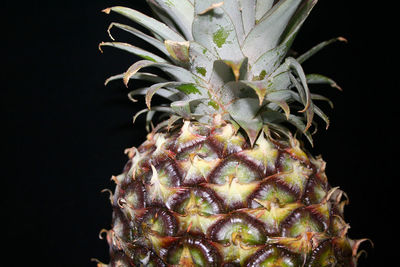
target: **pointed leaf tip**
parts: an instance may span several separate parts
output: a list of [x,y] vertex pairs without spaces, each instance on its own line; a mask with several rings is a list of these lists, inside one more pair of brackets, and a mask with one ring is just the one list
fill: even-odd
[[111,31],[112,27],[116,24],[115,23],[111,23],[108,28],[107,30],[108,36],[109,36],[111,40],[115,41],[115,38],[112,36]]
[[266,81],[242,81],[243,84],[245,84],[255,91],[256,95],[257,94],[259,102],[260,107],[261,106],[263,102],[266,95],[267,95],[268,89],[267,90],[268,85]]
[[263,126],[262,119],[258,112],[260,108],[258,104],[259,101],[257,99],[249,98],[242,98],[237,100],[227,107],[228,111],[231,117],[240,127],[244,129],[249,138],[251,146],[253,146]]
[[240,76],[240,70],[243,64],[247,59],[248,58],[244,58],[244,59],[238,62],[236,62],[229,60],[223,60],[223,61],[226,65],[230,67],[234,75],[236,83],[239,80]]
[[183,62],[189,62],[190,58],[189,57],[189,49],[190,43],[189,41],[181,42],[174,41],[168,40],[164,40],[164,44],[170,56],[176,60]]
[[110,14],[111,10],[111,8],[105,8],[107,9],[103,9],[101,12],[108,14]]
[[105,44],[104,43],[102,40],[102,42],[98,44],[98,48],[101,53],[103,53],[103,51],[101,47]]

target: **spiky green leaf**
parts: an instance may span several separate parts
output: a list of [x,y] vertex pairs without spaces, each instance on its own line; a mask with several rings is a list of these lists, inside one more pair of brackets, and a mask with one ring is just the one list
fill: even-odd
[[[290,57],[287,57],[285,63],[289,69],[293,70],[300,80],[300,81],[303,88],[301,91],[300,87],[296,86],[299,91],[302,100],[305,107],[304,107],[303,111],[307,110],[311,104],[311,100],[310,93],[307,82],[306,76],[302,67],[299,62],[297,62],[294,58]],[[296,83],[295,79],[291,79],[293,83]]]
[[336,37],[338,38],[334,38],[327,41],[325,41],[315,46],[303,54],[298,57],[297,56],[297,61],[301,64],[303,63],[311,57],[327,46],[337,41],[346,42],[348,41],[345,38],[341,37]]
[[128,83],[130,78],[141,69],[147,67],[155,67],[160,69],[171,76],[178,81],[190,83],[197,83],[198,79],[189,71],[181,67],[174,65],[166,63],[157,63],[150,61],[146,60],[142,60],[135,63],[126,71],[123,79],[126,86]]
[[236,36],[239,44],[240,45],[242,44],[245,38],[244,28],[241,9],[240,4],[238,0],[224,0],[224,5],[220,7],[226,12],[226,13],[232,22],[235,29]]
[[[131,79],[142,80],[156,83],[165,82],[166,82],[166,80],[154,74],[150,73],[136,72],[138,73],[136,73],[129,78]],[[109,77],[105,82],[105,85],[112,81],[117,80],[123,79],[125,75],[125,73],[120,74]]]
[[193,39],[191,31],[191,26],[193,22],[194,16],[194,7],[192,3],[187,0],[152,0],[155,2],[171,17],[185,36],[188,41]]
[[213,64],[217,57],[206,48],[203,46],[195,42],[190,42],[189,51],[190,56],[191,54],[189,67],[192,73],[193,73],[202,79],[206,82],[209,82],[211,75],[213,71]]
[[258,99],[248,98],[241,98],[231,104],[227,108],[228,111],[233,120],[240,125],[240,127],[244,129],[249,138],[251,145],[253,145],[257,137],[263,126],[262,118],[258,113],[260,108]]
[[171,107],[174,112],[183,118],[188,120],[192,119],[193,116],[192,111],[198,105],[204,101],[208,99],[205,98],[200,98],[202,99],[192,99],[176,101],[172,103],[171,102]]
[[259,103],[260,107],[261,106],[263,102],[266,95],[267,95],[268,91],[272,84],[265,81],[239,81],[244,84],[245,84],[254,90],[258,97]]
[[328,84],[332,87],[342,90],[342,89],[335,81],[330,78],[320,74],[307,74],[306,76],[308,85],[309,84]]
[[[154,94],[158,95],[171,101],[178,101],[176,100],[182,99],[182,95],[179,91],[175,90],[173,90],[170,88],[159,88],[161,89],[157,90]],[[149,87],[145,87],[147,88],[140,88],[133,90],[132,91],[128,93],[128,97],[131,101],[136,102],[138,101],[134,98],[134,96],[139,95],[146,95],[149,90]]]
[[[223,8],[219,7],[212,10],[212,12],[207,12],[201,15],[197,15],[194,20],[192,29],[194,40],[206,48],[212,53],[218,56],[219,59],[235,61],[236,62],[241,61],[244,57],[239,44],[234,24],[228,14]],[[204,6],[203,1],[195,1],[195,5],[196,11],[199,6]],[[207,3],[211,3],[214,1],[204,1]]]
[[168,62],[163,58],[159,57],[159,56],[140,48],[134,46],[127,43],[117,42],[103,42],[99,44],[99,48],[101,49],[101,47],[106,46],[114,47],[133,54],[138,56],[144,59],[149,60],[155,62],[163,63]]
[[146,93],[145,102],[148,109],[151,109],[151,102],[152,98],[156,92],[165,87],[176,87],[184,84],[186,83],[180,82],[164,82],[166,83],[161,83],[153,84],[153,85],[149,87],[148,91]]
[[237,62],[232,61],[228,60],[223,60],[224,63],[230,67],[235,78],[235,81],[237,81],[242,78],[245,77],[247,70],[247,58],[243,58],[241,61]]
[[239,0],[239,4],[241,9],[241,14],[243,23],[244,35],[245,37],[249,33],[254,26],[256,21],[256,1],[258,0]]
[[286,44],[282,44],[268,51],[259,57],[256,62],[252,65],[251,72],[251,80],[263,80],[269,78],[274,71],[279,67],[286,54],[287,50]]
[[108,32],[111,39],[114,40],[113,36],[111,34],[111,30],[114,26],[120,29],[130,33],[143,40],[150,44],[159,50],[164,54],[168,56],[169,56],[169,54],[166,48],[163,43],[155,38],[152,37],[130,26],[118,23],[112,22],[114,23],[111,23],[108,29]]
[[210,81],[209,83],[212,90],[216,92],[222,89],[223,86],[227,83],[231,81],[235,81],[235,77],[232,71],[230,66],[229,66],[222,60],[217,60],[213,62],[213,69],[211,75]]
[[264,16],[272,7],[274,2],[274,0],[256,0],[255,15],[255,22],[259,22]]
[[298,82],[296,78],[292,75],[290,75],[291,79],[292,82],[299,93],[300,99],[302,104],[305,106],[304,109],[299,112],[305,112],[305,115],[307,122],[305,129],[306,132],[312,124],[313,120],[314,113],[312,100],[311,99],[311,95],[308,89],[308,87],[306,88],[301,84]]
[[334,108],[334,105],[332,101],[328,98],[322,95],[318,94],[311,94],[311,96],[312,100],[327,101],[331,108]]
[[[155,18],[159,20],[168,26],[168,27],[176,32],[179,32],[179,30],[176,25],[173,19],[163,10],[161,6],[156,3],[155,0],[146,0],[146,1],[150,7],[153,13]],[[162,37],[154,33],[153,33],[157,39],[163,42],[164,40]]]
[[293,15],[281,37],[281,41],[289,43],[287,44],[288,48],[289,48],[295,37],[306,19],[309,15],[313,8],[319,0],[302,0],[302,2],[295,14]]
[[303,0],[281,0],[271,9],[267,13],[255,27],[250,31],[243,44],[243,52],[249,59],[250,66],[257,60],[259,56],[272,49],[278,45],[282,35],[292,17]]
[[128,8],[120,6],[116,6],[114,7],[108,8],[102,11],[108,14],[111,11],[118,13],[128,18],[144,27],[163,38],[164,40],[185,41],[185,39],[179,34],[173,30],[163,23],[159,21],[133,9]]
[[189,48],[190,44],[188,41],[182,42],[178,42],[169,40],[165,40],[164,44],[167,50],[171,57],[180,62],[185,63],[189,62],[190,59],[189,54]]

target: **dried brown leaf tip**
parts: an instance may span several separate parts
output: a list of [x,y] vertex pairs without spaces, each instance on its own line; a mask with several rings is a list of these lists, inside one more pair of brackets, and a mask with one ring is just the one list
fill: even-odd
[[216,8],[218,8],[222,6],[223,6],[224,2],[218,2],[220,3],[215,3],[211,5],[211,6],[207,8],[203,11],[197,14],[199,15],[203,15]]

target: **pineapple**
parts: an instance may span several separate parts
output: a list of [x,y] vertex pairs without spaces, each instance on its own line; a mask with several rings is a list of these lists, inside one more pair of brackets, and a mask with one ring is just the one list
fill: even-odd
[[[129,159],[122,174],[111,177],[117,185],[110,198],[113,210],[112,229],[104,230],[110,249],[110,264],[99,263],[98,266],[277,266],[356,266],[359,246],[364,240],[352,240],[347,237],[349,226],[343,219],[343,210],[348,200],[346,194],[337,187],[330,187],[325,174],[326,164],[321,157],[312,156],[297,137],[301,134],[312,144],[311,128],[316,129],[314,114],[329,125],[328,117],[313,101],[330,101],[323,96],[310,93],[310,84],[327,84],[340,89],[332,79],[319,74],[304,74],[301,64],[329,43],[346,40],[340,37],[321,43],[302,55],[294,57],[289,50],[295,37],[317,0],[226,0],[222,2],[214,0],[147,0],[158,19],[153,18],[129,8],[118,6],[105,9],[105,13],[116,12],[148,30],[149,34],[121,23],[112,23],[108,30],[112,41],[100,43],[100,49],[106,46],[119,48],[142,58],[123,73],[111,77],[105,82],[122,79],[125,85],[135,79],[149,81],[149,87],[133,89],[128,96],[134,103],[139,95],[144,95],[147,108],[135,115],[134,120],[141,114],[146,113],[147,129],[152,128],[143,144],[125,150]],[[129,44],[115,41],[111,34],[111,28],[118,28],[146,41],[161,52],[157,54]],[[170,80],[142,70],[150,67],[158,68],[167,74]],[[164,98],[170,103],[152,107],[151,102],[154,95]],[[160,113],[168,116],[154,128],[152,118]]]

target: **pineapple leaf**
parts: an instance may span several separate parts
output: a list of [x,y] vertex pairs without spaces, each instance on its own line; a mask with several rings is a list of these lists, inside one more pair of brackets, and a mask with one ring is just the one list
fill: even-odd
[[302,0],[302,2],[298,9],[291,19],[281,37],[282,43],[287,43],[287,49],[289,49],[297,33],[304,22],[309,15],[313,8],[319,0]]
[[186,84],[188,83],[180,82],[165,82],[163,83],[158,83],[153,85],[149,87],[148,91],[146,93],[145,100],[146,106],[147,104],[148,109],[151,109],[151,100],[155,93],[159,91],[159,89],[163,88],[164,87],[174,87]]
[[268,77],[272,71],[274,71],[282,61],[286,55],[295,37],[301,26],[305,20],[308,16],[314,6],[318,2],[315,0],[306,0],[300,7],[292,18],[289,24],[280,38],[280,44],[274,48],[266,52],[257,59],[252,66],[253,79],[261,79],[264,77]]
[[[131,79],[142,80],[157,83],[164,82],[168,81],[154,74],[150,73],[136,72],[138,73],[136,73],[129,78]],[[122,73],[122,74],[115,75],[110,77],[106,80],[104,84],[106,85],[110,82],[116,80],[123,79],[125,74],[126,73]]]
[[306,130],[308,129],[306,125],[304,124],[302,119],[299,117],[291,114],[289,117],[288,122],[294,126],[303,134],[304,134],[312,146],[313,146],[313,141],[311,133],[308,131]]
[[108,14],[112,11],[120,14],[128,18],[146,28],[152,32],[156,34],[165,40],[184,41],[186,40],[179,34],[173,30],[163,23],[135,10],[129,8],[118,6],[108,8],[102,11]]
[[146,124],[145,128],[147,132],[150,132],[150,127],[152,124],[152,120],[156,112],[157,111],[151,110],[149,110],[146,114],[146,120],[145,118]]
[[114,26],[120,29],[130,33],[143,40],[150,44],[159,50],[166,55],[169,56],[169,54],[166,48],[162,42],[134,28],[123,24],[112,22],[108,28],[108,32],[111,39],[114,41],[114,39],[112,35],[111,34],[111,30]]
[[218,91],[217,98],[218,96],[218,100],[224,107],[237,100],[237,99],[244,98],[251,98],[256,96],[253,89],[247,90],[249,87],[240,81],[238,82],[234,81],[230,81],[221,86],[221,87]]
[[333,107],[334,109],[334,105],[332,101],[326,97],[322,95],[316,94],[311,94],[312,101],[313,100],[317,100],[329,102],[328,103],[332,109]]
[[224,5],[224,2],[222,1],[208,0],[194,0],[195,14],[196,15],[203,15],[209,12],[212,12],[214,9],[219,8]]
[[344,38],[342,37],[336,37],[338,38],[334,38],[327,41],[325,41],[315,46],[305,53],[298,57],[297,56],[297,61],[301,64],[303,63],[318,52],[327,46],[337,41],[346,42],[348,41]]
[[291,74],[290,75],[292,82],[297,89],[298,90],[301,102],[306,107],[302,110],[298,112],[305,112],[307,122],[306,126],[304,130],[307,131],[312,124],[313,120],[314,113],[312,100],[311,99],[311,95],[309,92],[308,88],[306,88],[301,84],[299,83],[295,77]]
[[256,11],[257,13],[256,5],[256,1],[258,0],[239,0],[241,11],[242,20],[243,22],[244,36],[248,36],[247,35],[251,30],[254,27],[256,19]]
[[243,53],[249,58],[250,66],[257,60],[259,56],[272,49],[278,45],[281,39],[281,37],[287,26],[290,20],[303,0],[281,0],[269,10],[250,32],[247,36],[243,44]]
[[[253,23],[246,21],[248,30],[254,25],[254,11],[255,6],[254,3],[255,0],[246,0],[246,4],[241,0],[226,0],[222,2],[217,0],[201,0],[195,1],[196,13],[198,15],[214,15],[213,12],[216,12],[217,8],[222,9],[230,19],[235,29],[236,34],[238,41],[240,45],[242,44],[246,35],[245,31],[244,20],[253,20]],[[250,14],[250,17],[244,17]]]
[[252,66],[251,71],[253,81],[254,80],[263,80],[270,77],[271,74],[278,68],[286,54],[287,49],[286,42],[266,52],[257,59]]
[[326,124],[326,129],[328,129],[330,125],[330,121],[329,118],[318,106],[314,105],[313,107],[315,114],[321,118]]
[[171,17],[182,32],[188,41],[193,39],[191,31],[191,26],[193,22],[194,16],[194,8],[193,4],[187,0],[153,0],[151,1],[157,3],[162,10],[163,10]]
[[[323,120],[326,124],[326,129],[328,129],[330,124],[330,121],[328,116],[318,107],[313,103],[312,108],[314,114],[315,111],[315,114]],[[333,104],[330,100],[323,96],[315,94],[311,94],[312,99],[318,100],[322,100],[327,101],[333,108]],[[302,102],[298,94],[292,92],[292,99],[300,103],[302,103]]]
[[267,95],[265,99],[270,102],[276,105],[281,108],[284,112],[287,120],[289,119],[290,112],[290,108],[288,104],[288,101],[292,99],[292,95],[294,92],[290,90],[279,90],[281,91],[272,92]]
[[[175,23],[173,19],[163,10],[161,6],[156,3],[155,0],[146,0],[148,4],[153,12],[156,18],[157,18],[168,26],[168,27],[176,32],[179,32],[179,29],[177,28]],[[154,34],[156,38],[162,42],[165,40],[160,36],[156,34]]]
[[294,126],[299,132],[305,135],[307,139],[313,147],[313,141],[311,133],[308,131],[306,131],[306,126],[303,121],[303,118],[292,114],[291,113],[287,119],[281,112],[273,110],[267,108],[261,113],[264,123],[265,124],[271,126],[273,127],[271,128],[278,129],[280,133],[289,134],[289,131],[286,131],[285,127],[282,126],[282,122],[286,121],[290,124]]
[[[170,88],[161,88],[154,93],[171,101],[176,101],[183,98],[182,97],[182,96],[178,90],[175,91]],[[133,90],[132,91],[128,93],[128,98],[133,102],[137,102],[137,101],[134,97],[134,96],[139,95],[146,95],[149,90],[149,87],[145,87],[147,88],[141,88]]]
[[185,63],[189,61],[190,60],[189,55],[189,48],[190,44],[189,41],[182,42],[178,42],[169,40],[165,40],[164,42],[165,46],[171,57],[178,61]]
[[258,97],[259,101],[259,105],[261,106],[267,93],[270,92],[269,88],[271,87],[271,83],[269,83],[265,81],[241,81],[241,83],[245,84],[254,90]]
[[328,77],[325,76],[320,74],[310,74],[306,75],[308,85],[309,84],[328,84],[332,87],[336,88],[341,91],[342,91],[342,88],[333,80]]
[[131,45],[127,43],[117,42],[102,42],[99,44],[99,48],[102,52],[101,47],[106,46],[114,47],[128,52],[138,56],[144,59],[146,59],[155,62],[163,63],[167,62],[166,60],[152,53],[137,47]]
[[[303,90],[299,89],[301,88],[297,86],[296,87],[299,91],[302,100],[305,107],[301,112],[303,112],[307,110],[312,103],[306,77],[303,69],[299,62],[298,62],[293,58],[289,57],[287,58],[286,59],[286,65],[296,73],[300,80],[303,88]],[[291,79],[294,84],[296,85],[297,80],[295,79]]]
[[189,71],[181,67],[174,65],[166,63],[157,63],[150,61],[146,60],[142,60],[136,62],[128,68],[123,77],[124,83],[127,86],[128,83],[130,78],[141,69],[147,67],[156,67],[162,70],[173,77],[174,78],[178,81],[190,83],[197,83],[198,79]]
[[209,82],[211,76],[213,72],[213,64],[218,58],[213,54],[206,48],[199,44],[195,42],[190,42],[189,51],[190,56],[191,54],[189,67],[191,72],[198,76],[207,82]]
[[256,0],[255,15],[255,21],[256,23],[261,20],[262,17],[272,8],[274,1],[275,0]]
[[275,104],[281,108],[284,112],[287,120],[289,120],[290,116],[290,107],[286,101],[282,100],[268,100],[271,102]]
[[233,120],[243,128],[249,138],[252,147],[257,137],[263,126],[262,119],[258,113],[260,109],[259,102],[257,99],[251,98],[241,98],[231,104],[227,108],[228,111]]
[[274,71],[271,75],[268,80],[272,83],[272,88],[270,89],[274,89],[276,91],[285,90],[289,88],[292,84],[290,77],[290,71],[288,70],[288,66],[284,64],[280,64],[282,65]]
[[130,100],[135,103],[139,101],[133,97],[136,95],[145,94],[144,92],[145,92],[149,89],[145,88],[140,88],[136,89],[132,91],[127,94],[129,100]]
[[139,111],[134,115],[132,120],[133,124],[137,121],[136,120],[140,115],[145,113],[149,111],[148,109],[143,109]]
[[193,99],[177,101],[171,103],[171,109],[177,114],[183,118],[187,120],[193,119],[192,118],[193,116],[192,111],[194,108],[196,106],[206,100],[209,100],[206,98],[202,98],[200,99]]
[[238,0],[224,0],[224,5],[220,8],[225,11],[226,15],[228,16],[234,27],[236,35],[239,45],[243,45],[242,44],[245,38],[244,28],[240,4]]
[[285,101],[285,102],[293,99],[293,94],[297,94],[291,90],[287,89],[283,89],[285,90],[274,91],[268,94],[265,99],[268,101],[272,102],[281,101]]
[[175,123],[176,122],[181,119],[181,117],[177,115],[172,114],[168,120],[167,129],[169,131]]
[[220,60],[215,60],[213,63],[213,69],[211,75],[211,77],[209,83],[214,90],[221,90],[224,86],[225,84],[235,80],[235,77],[232,71],[231,72],[231,67],[227,65],[224,61]]
[[[201,15],[197,15],[194,20],[192,29],[194,40],[216,55],[220,59],[237,62],[241,61],[244,57],[240,47],[234,23],[232,21],[229,15],[224,9],[219,7],[214,9],[211,11]],[[204,5],[212,4],[213,1],[208,0],[206,1],[195,1],[195,10],[202,10]]]
[[144,109],[141,110],[136,113],[133,117],[132,122],[135,123],[138,117],[142,114],[151,112],[149,116],[146,116],[146,130],[149,131],[149,125],[151,122],[152,118],[154,115],[156,111],[166,113],[173,113],[173,111],[170,107],[160,106],[155,106],[157,107],[153,107],[152,110]]
[[230,67],[235,78],[235,81],[238,81],[240,77],[240,76],[244,76],[247,69],[247,58],[243,58],[242,60],[238,62],[234,62],[229,60],[223,60],[224,63]]

